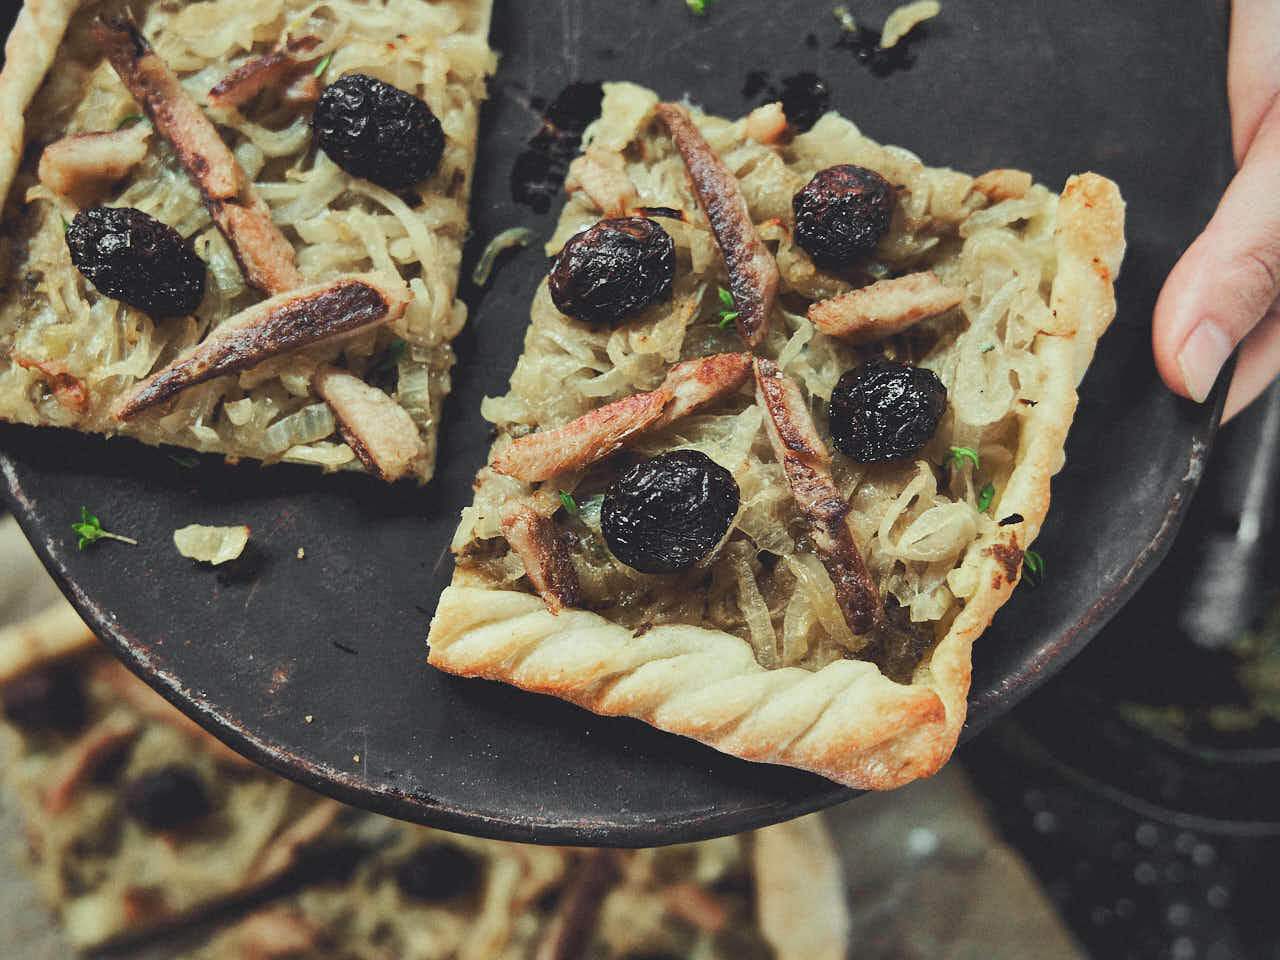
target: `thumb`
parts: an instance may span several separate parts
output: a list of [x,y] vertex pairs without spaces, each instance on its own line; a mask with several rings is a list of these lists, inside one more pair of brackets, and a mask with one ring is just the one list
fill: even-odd
[[1157,301],[1153,318],[1153,349],[1160,376],[1173,391],[1201,403],[1206,398],[1224,362],[1241,339],[1259,322],[1280,293],[1280,99],[1272,100],[1236,176],[1232,180],[1208,226],[1182,256],[1169,275]]

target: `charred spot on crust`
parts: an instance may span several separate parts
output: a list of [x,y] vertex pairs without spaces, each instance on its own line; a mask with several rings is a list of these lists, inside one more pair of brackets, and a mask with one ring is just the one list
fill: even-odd
[[1023,557],[1023,552],[1015,543],[1006,544],[1000,543],[993,544],[990,548],[991,555],[999,562],[1009,583],[1014,583],[1017,579]]
[[481,866],[474,857],[457,847],[449,844],[433,844],[420,848],[395,868],[395,878],[398,888],[408,897],[429,902],[448,900],[470,893],[478,887],[481,879]]
[[854,266],[873,252],[880,239],[888,232],[896,198],[896,191],[880,174],[866,168],[847,164],[830,167],[818,172],[802,190],[793,197],[792,204],[796,220],[795,239],[819,267],[829,270],[842,270]]
[[191,823],[210,812],[212,805],[204,785],[198,775],[187,767],[172,765],[147,772],[127,784],[122,795],[127,814],[150,830],[168,830]]
[[72,262],[84,277],[102,294],[130,305],[157,319],[193,314],[204,296],[207,267],[173,228],[134,208],[95,206],[79,212],[66,232],[65,238]]
[[740,489],[730,472],[697,450],[676,450],[641,461],[614,481],[606,491],[601,514],[602,531],[608,547],[620,561],[642,573],[671,574],[686,569],[708,554],[722,539],[732,523],[740,503]]
[[391,190],[407,188],[429,177],[439,165],[445,142],[444,132],[438,118],[421,99],[366,74],[348,74],[326,87],[317,103],[312,123],[318,146],[343,170]]
[[674,243],[664,229],[654,221],[646,218],[631,217],[604,220],[571,238],[556,257],[549,275],[549,290],[556,308],[566,315],[585,322],[602,326],[618,324],[631,315],[651,305],[671,299],[675,267]]
[[73,669],[65,665],[58,665],[28,673],[16,679],[6,686],[3,695],[3,713],[6,719],[24,731],[70,733],[82,727],[86,716],[86,704],[80,675]]
[[842,375],[832,393],[829,414],[829,425],[835,447],[857,462],[867,463],[889,461],[910,457],[920,450],[932,437],[946,408],[947,390],[933,371],[898,362],[875,358]]

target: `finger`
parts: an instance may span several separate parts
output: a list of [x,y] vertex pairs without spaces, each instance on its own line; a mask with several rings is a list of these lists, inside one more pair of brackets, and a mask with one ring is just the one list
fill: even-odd
[[1280,299],[1271,306],[1260,322],[1241,343],[1235,369],[1226,399],[1222,420],[1226,422],[1254,400],[1275,378],[1280,368]]
[[1237,0],[1232,4],[1228,68],[1228,90],[1231,113],[1233,144],[1237,164],[1241,163],[1258,131],[1269,105],[1280,89],[1280,4],[1273,0]]
[[1242,166],[1226,190],[1208,226],[1186,251],[1170,273],[1161,292],[1153,315],[1153,349],[1159,374],[1173,391],[1202,403],[1232,349],[1256,325],[1280,293],[1280,191],[1275,186],[1280,183],[1280,101],[1272,101]]

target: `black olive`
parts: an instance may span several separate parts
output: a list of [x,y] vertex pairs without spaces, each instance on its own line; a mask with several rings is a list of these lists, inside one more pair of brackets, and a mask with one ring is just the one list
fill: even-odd
[[395,874],[396,884],[405,895],[430,902],[452,899],[469,893],[478,887],[481,877],[481,866],[473,856],[455,846],[447,844],[432,844],[418,849],[415,853],[396,867]]
[[17,727],[29,732],[46,731],[68,733],[79,729],[85,721],[86,707],[80,675],[71,667],[60,665],[31,672],[14,680],[5,689],[3,695],[3,715]]
[[627,470],[607,488],[602,506],[601,521],[605,541],[618,560],[643,573],[662,574],[684,570],[712,551],[729,529],[740,505],[740,490],[731,473],[699,451],[679,449],[644,460]]
[[206,266],[173,228],[134,208],[95,206],[79,212],[64,234],[72,262],[85,278],[103,294],[134,307],[157,319],[192,314],[199,305],[205,292]]
[[446,138],[439,121],[423,100],[366,74],[347,74],[325,88],[316,106],[312,122],[315,137],[320,148],[343,170],[391,190],[407,188],[429,177],[438,168]]
[[597,325],[614,325],[650,305],[671,299],[675,265],[674,243],[664,229],[654,221],[646,218],[620,218],[604,220],[571,238],[556,257],[549,276],[550,294],[557,309],[570,317]]
[[147,772],[126,785],[123,792],[125,808],[128,814],[151,830],[172,829],[193,822],[210,812],[212,806],[203,783],[195,772],[185,767],[172,765]]
[[913,456],[931,439],[946,408],[947,390],[936,375],[927,369],[882,359],[873,359],[841,376],[832,393],[829,414],[829,425],[836,448],[857,462],[867,463],[896,460]]
[[796,218],[795,239],[819,267],[829,270],[842,270],[855,265],[873,251],[879,241],[888,231],[896,199],[896,192],[891,184],[875,171],[853,165],[837,165],[818,172],[802,190],[793,197],[793,208]]

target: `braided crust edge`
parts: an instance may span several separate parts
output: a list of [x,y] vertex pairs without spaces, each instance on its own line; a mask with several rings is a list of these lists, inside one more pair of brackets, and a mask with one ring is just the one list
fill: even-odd
[[1022,551],[1034,541],[1048,509],[1051,477],[1061,468],[1066,435],[1077,405],[1077,384],[1116,311],[1113,284],[1124,250],[1124,206],[1115,183],[1094,173],[1070,177],[1059,200],[1055,238],[1058,262],[1050,302],[1064,335],[1039,334],[1033,348],[1049,372],[1044,394],[1023,425],[1013,472],[998,505],[1001,514],[1021,513],[1024,522],[1000,528],[997,538],[974,546],[984,552],[978,588],[908,686],[888,680],[869,662],[844,659],[813,673],[796,667],[768,671],[758,665],[747,643],[729,633],[686,625],[658,625],[640,636],[595,614],[574,609],[551,615],[537,596],[493,587],[461,570],[443,593],[429,632],[429,663],[452,674],[505,681],[528,691],[555,695],[603,715],[627,715],[746,759],[800,767],[857,789],[889,789],[938,771],[954,749],[966,712],[973,644],[1019,581]]

